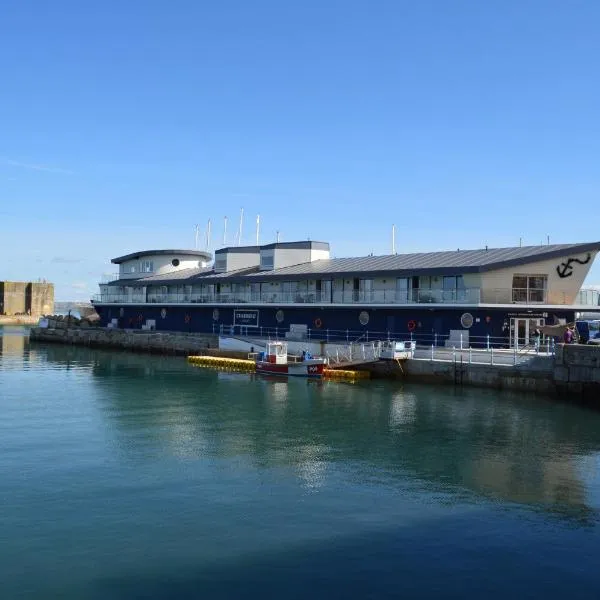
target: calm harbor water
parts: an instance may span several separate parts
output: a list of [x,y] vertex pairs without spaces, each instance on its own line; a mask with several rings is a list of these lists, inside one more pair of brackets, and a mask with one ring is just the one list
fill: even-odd
[[529,396],[373,382],[355,384],[295,380],[288,382],[194,368],[181,359],[28,344],[21,328],[5,328],[0,334],[0,598],[122,599],[129,598],[509,598],[597,598],[600,592],[597,551],[600,546],[600,413]]

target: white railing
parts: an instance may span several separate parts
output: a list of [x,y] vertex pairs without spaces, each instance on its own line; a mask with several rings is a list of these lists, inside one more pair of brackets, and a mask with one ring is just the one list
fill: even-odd
[[381,350],[381,341],[377,341],[369,343],[352,343],[326,350],[326,355],[330,364],[352,363],[377,361],[379,359]]

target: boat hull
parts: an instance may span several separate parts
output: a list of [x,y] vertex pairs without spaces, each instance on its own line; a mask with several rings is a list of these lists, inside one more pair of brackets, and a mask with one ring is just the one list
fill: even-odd
[[323,377],[324,363],[299,363],[277,364],[259,360],[256,364],[256,373],[263,374],[285,376],[307,377],[316,378]]

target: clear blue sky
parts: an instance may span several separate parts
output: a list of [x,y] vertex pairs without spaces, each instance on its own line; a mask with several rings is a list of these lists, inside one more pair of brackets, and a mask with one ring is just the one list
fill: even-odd
[[[591,241],[600,240],[600,1],[538,0],[301,1],[104,0],[100,2],[15,0],[3,3],[0,15],[0,279],[46,278],[57,283],[57,299],[88,298],[113,256],[144,248],[193,246],[195,224],[213,220],[213,243],[222,238],[222,216],[229,215],[231,232],[243,206],[246,214],[245,241],[252,242],[255,214],[261,213],[263,242],[272,241],[278,228],[284,240],[309,237],[331,242],[335,256],[390,252],[391,223],[397,224],[397,250],[410,251],[517,245],[521,236],[525,243]],[[597,263],[588,283],[600,283],[600,267]]]

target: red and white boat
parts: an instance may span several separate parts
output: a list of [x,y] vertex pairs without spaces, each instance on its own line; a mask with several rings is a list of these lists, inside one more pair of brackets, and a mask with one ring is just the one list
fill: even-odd
[[289,376],[316,377],[323,377],[323,371],[326,363],[326,359],[321,357],[313,357],[307,352],[303,352],[301,357],[288,356],[287,342],[268,342],[266,352],[256,353],[249,355],[249,359],[256,361],[256,372],[262,374]]

